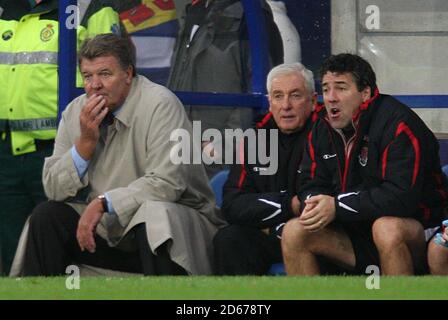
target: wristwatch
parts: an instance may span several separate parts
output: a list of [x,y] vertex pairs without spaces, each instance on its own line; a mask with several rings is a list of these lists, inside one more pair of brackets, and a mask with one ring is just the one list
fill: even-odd
[[99,195],[97,198],[100,200],[103,208],[103,212],[108,212],[108,207],[107,200],[105,196],[106,195]]

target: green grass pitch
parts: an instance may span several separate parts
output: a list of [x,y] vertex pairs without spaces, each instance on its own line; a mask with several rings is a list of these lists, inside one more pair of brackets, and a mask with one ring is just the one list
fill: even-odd
[[218,277],[190,276],[192,277],[138,277],[117,278],[101,277],[81,277],[79,283],[79,289],[68,289],[66,285],[72,286],[77,283],[66,277],[4,278],[0,278],[0,299],[71,299],[132,300],[150,299],[155,300],[282,300],[299,300],[303,299],[312,300],[370,300],[429,299],[433,300],[448,299],[448,277],[421,276],[417,277],[379,277],[379,289],[366,289],[366,282],[371,283],[366,276],[362,277],[335,276],[329,277]]

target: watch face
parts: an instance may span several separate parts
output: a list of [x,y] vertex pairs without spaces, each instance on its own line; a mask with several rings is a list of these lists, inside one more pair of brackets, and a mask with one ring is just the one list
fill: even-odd
[[105,196],[106,195],[99,195],[98,198],[100,200],[103,207],[103,211],[106,212],[108,212],[108,209],[107,200]]

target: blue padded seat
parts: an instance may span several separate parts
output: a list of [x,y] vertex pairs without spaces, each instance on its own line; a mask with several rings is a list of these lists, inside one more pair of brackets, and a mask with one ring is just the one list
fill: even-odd
[[215,196],[216,204],[219,207],[221,207],[223,199],[223,187],[225,183],[227,180],[229,174],[229,170],[223,170],[214,175],[210,180],[210,185]]

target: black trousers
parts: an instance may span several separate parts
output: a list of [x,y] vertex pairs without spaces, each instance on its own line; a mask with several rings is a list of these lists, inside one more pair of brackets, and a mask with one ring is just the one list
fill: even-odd
[[214,266],[216,275],[265,275],[272,264],[282,262],[281,246],[280,241],[275,235],[267,235],[259,229],[247,226],[231,225],[219,230],[215,236],[213,241],[214,245]]
[[134,252],[126,252],[109,246],[106,241],[95,234],[96,249],[94,253],[80,250],[76,237],[77,226],[80,216],[73,208],[63,202],[49,201],[39,205],[33,210],[30,220],[28,240],[25,253],[24,270],[24,276],[46,276],[65,275],[66,266],[73,264],[86,264],[98,267],[127,272],[142,273],[146,275],[186,275],[185,270],[171,260],[167,251],[166,243],[159,247],[155,256],[151,251],[147,240],[145,224],[140,224],[131,230],[135,235],[138,249]]
[[[7,132],[0,132],[0,249],[0,270],[2,275],[8,275],[16,250],[21,232],[28,217],[36,205],[47,200],[42,184],[42,169],[45,157],[49,157],[52,153],[54,140],[42,141],[44,140],[36,140],[36,151],[20,155],[13,155],[11,149],[11,141],[9,129]],[[2,136],[4,133],[6,136],[4,140]]]

